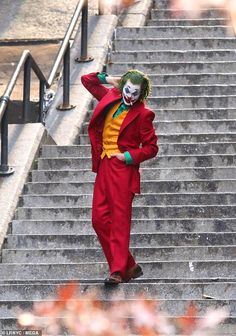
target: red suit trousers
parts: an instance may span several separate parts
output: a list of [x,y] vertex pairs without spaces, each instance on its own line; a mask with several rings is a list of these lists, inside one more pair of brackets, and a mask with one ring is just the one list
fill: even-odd
[[116,272],[120,272],[123,278],[128,268],[133,267],[136,263],[129,249],[131,223],[132,203],[134,197],[134,193],[130,191],[130,182],[132,179],[132,166],[130,166],[115,157],[109,158],[106,157],[101,160],[95,182],[94,188],[92,214],[92,221],[93,227],[97,235],[108,263],[110,269],[110,273]]

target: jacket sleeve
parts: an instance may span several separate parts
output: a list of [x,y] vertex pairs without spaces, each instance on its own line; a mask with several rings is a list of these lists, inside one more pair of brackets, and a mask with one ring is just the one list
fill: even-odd
[[150,110],[146,110],[142,117],[141,115],[139,126],[140,128],[140,134],[142,147],[135,149],[130,149],[129,152],[132,158],[133,162],[133,164],[137,165],[144,161],[152,158],[156,156],[158,152],[158,147],[157,142],[158,138],[155,132],[155,130],[153,126],[153,121],[155,117],[155,113]]
[[109,89],[102,84],[101,83],[97,75],[99,74],[98,72],[94,72],[89,74],[81,76],[81,81],[85,88],[99,101],[108,93]]

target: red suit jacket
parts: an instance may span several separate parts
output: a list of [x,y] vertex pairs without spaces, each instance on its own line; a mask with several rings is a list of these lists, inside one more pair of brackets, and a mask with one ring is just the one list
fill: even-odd
[[[121,152],[129,151],[133,161],[132,165],[134,170],[133,179],[131,188],[133,192],[140,193],[140,183],[139,164],[144,161],[156,156],[158,151],[157,138],[152,122],[154,120],[155,114],[141,102],[136,102],[130,109],[121,126],[118,138],[118,147]],[[97,76],[97,73],[91,73],[81,77],[81,82],[86,88],[99,102],[95,109],[89,124],[88,129],[91,144],[92,160],[92,171],[97,172],[101,158],[100,158],[102,151],[102,135],[106,113],[113,104],[121,99],[122,97],[120,90],[116,88],[110,89],[101,84]]]

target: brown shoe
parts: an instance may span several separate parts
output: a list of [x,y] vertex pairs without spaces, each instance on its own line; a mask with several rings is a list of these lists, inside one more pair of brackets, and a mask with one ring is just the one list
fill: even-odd
[[117,285],[123,282],[123,280],[121,276],[120,272],[115,272],[113,273],[109,276],[109,277],[104,280],[104,284],[107,286]]
[[135,279],[143,275],[143,273],[142,269],[140,265],[137,264],[127,270],[125,277],[125,282],[129,282],[131,279]]

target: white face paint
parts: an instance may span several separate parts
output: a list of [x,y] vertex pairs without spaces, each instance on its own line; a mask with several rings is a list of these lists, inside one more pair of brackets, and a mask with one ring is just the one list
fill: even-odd
[[141,85],[139,84],[134,84],[129,80],[128,79],[125,85],[124,85],[122,94],[124,102],[127,105],[131,105],[131,106],[139,99],[141,90]]

